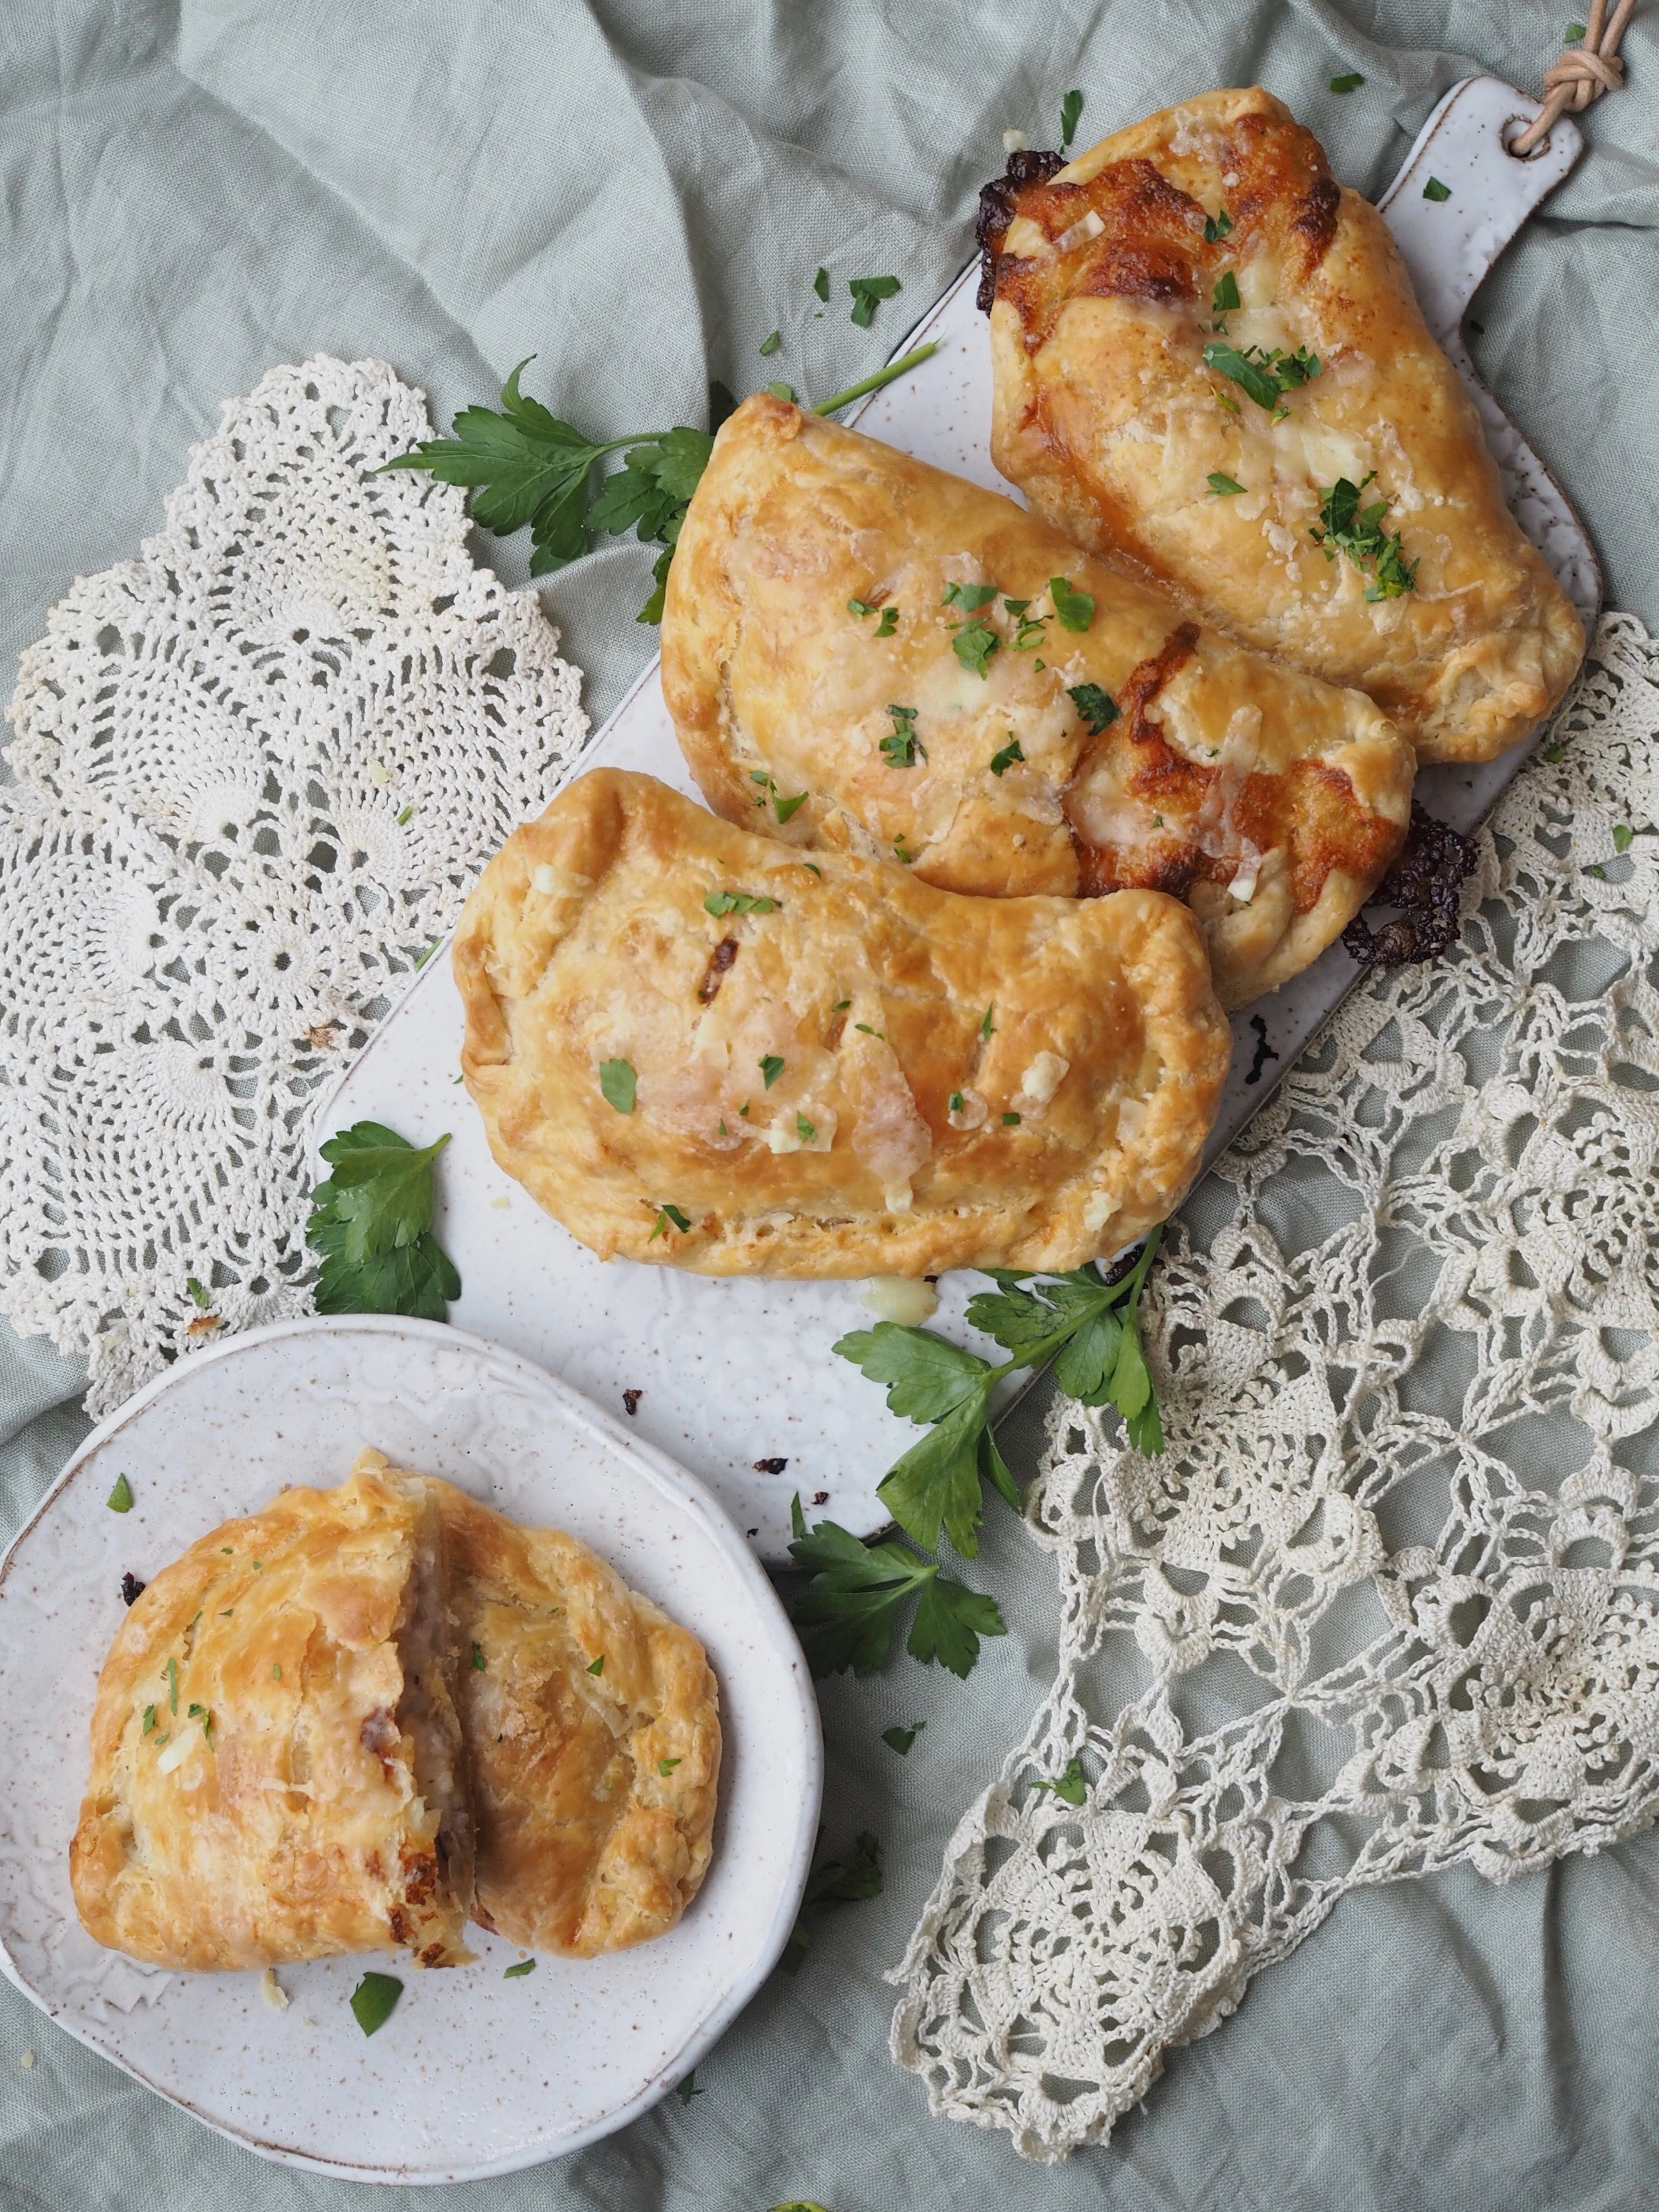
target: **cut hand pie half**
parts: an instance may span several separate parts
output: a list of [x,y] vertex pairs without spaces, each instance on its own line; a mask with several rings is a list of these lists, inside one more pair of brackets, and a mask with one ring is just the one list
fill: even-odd
[[100,1674],[93,1721],[91,1773],[70,1852],[71,1886],[82,1925],[101,1943],[159,1966],[191,1970],[255,1967],[344,1953],[405,1948],[422,1966],[463,1962],[462,1928],[471,1903],[473,1848],[446,1616],[442,1528],[434,1487],[368,1453],[337,1490],[288,1489],[260,1513],[216,1528],[151,1580],[125,1617]]
[[663,686],[687,760],[709,802],[722,815],[803,848],[897,857],[927,883],[989,896],[1159,889],[1186,900],[1200,920],[1222,1004],[1240,1005],[1300,971],[1339,935],[1380,879],[1407,828],[1414,754],[1371,701],[1260,658],[1194,621],[1160,593],[1108,568],[1014,503],[762,393],[724,424],[684,522],[670,575],[663,631]]
[[1133,1243],[1178,1205],[1195,1171],[1219,1098],[1231,1047],[1195,921],[1187,908],[1153,890],[1095,898],[960,898],[889,864],[826,851],[816,856],[732,827],[649,777],[601,769],[576,780],[539,820],[515,830],[469,898],[454,939],[453,967],[466,1018],[461,1067],[499,1164],[592,1250],[715,1273],[817,1277],[927,1274],[957,1267],[1066,1269]]
[[1188,609],[1263,653],[1372,696],[1430,762],[1489,760],[1529,735],[1564,694],[1584,651],[1581,623],[1548,568],[1510,515],[1472,401],[1425,324],[1386,222],[1374,207],[1331,178],[1322,147],[1277,99],[1251,89],[1216,92],[1160,112],[1059,167],[1058,156],[1015,154],[1007,177],[985,188],[981,224],[995,385],[992,453],[997,466],[1066,535],[1173,591]]
[[451,1611],[459,1640],[459,1694],[471,1763],[478,1838],[476,1919],[525,1947],[586,1958],[649,1940],[672,1928],[699,1887],[709,1863],[721,1750],[717,1685],[701,1644],[578,1540],[558,1531],[521,1527],[445,1483],[438,1483],[451,1563]]

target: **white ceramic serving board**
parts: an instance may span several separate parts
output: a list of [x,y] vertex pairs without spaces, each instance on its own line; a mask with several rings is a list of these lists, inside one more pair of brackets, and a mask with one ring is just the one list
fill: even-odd
[[[822,1753],[817,1708],[799,1646],[767,1578],[708,1490],[634,1433],[527,1362],[451,1327],[392,1317],[278,1323],[182,1361],[95,1431],[70,1463],[0,1565],[0,1708],[15,1717],[0,1808],[0,1967],[60,2026],[199,2119],[269,2157],[336,2176],[391,2183],[468,2180],[538,2162],[611,2132],[656,2101],[712,2045],[775,1965],[799,1907],[820,1811]],[[315,1961],[279,1972],[289,2009],[272,2009],[254,1972],[170,1975],[100,1948],[77,1924],[65,1861],[87,1771],[89,1717],[99,1667],[123,1615],[122,1572],[146,1579],[219,1522],[262,1506],[283,1485],[340,1480],[363,1444],[454,1482],[524,1522],[571,1530],[702,1639],[719,1680],[726,1741],[714,1860],[702,1891],[677,1929],[641,1948],[588,1962],[541,1956],[529,1977],[503,1979],[520,1948],[471,1928],[475,1965],[423,1974],[388,1956]],[[366,1966],[398,1974],[405,1990],[386,2025],[366,2039],[347,2002]],[[123,1474],[135,1502],[125,1516],[105,1503]]]
[[[362,1117],[386,1121],[417,1142],[453,1133],[440,1166],[441,1235],[464,1279],[455,1321],[544,1362],[611,1409],[637,1390],[637,1430],[705,1477],[769,1562],[785,1559],[792,1494],[862,1534],[887,1522],[875,1486],[917,1431],[886,1413],[881,1392],[830,1352],[842,1330],[868,1323],[858,1284],[711,1280],[666,1268],[596,1261],[495,1166],[457,1073],[463,1022],[444,946],[315,1118],[317,1139]],[[1582,138],[1565,119],[1529,161],[1509,155],[1504,141],[1535,113],[1537,103],[1491,78],[1459,84],[1440,103],[1382,203],[1436,334],[1471,385],[1517,514],[1592,627],[1601,596],[1595,556],[1562,494],[1476,379],[1457,331],[1463,310],[1503,245],[1577,160]],[[1008,495],[988,456],[992,390],[985,321],[974,305],[977,267],[970,266],[895,351],[933,340],[939,350],[921,368],[869,398],[848,417],[862,430],[936,465]],[[1335,945],[1305,974],[1234,1018],[1234,1060],[1208,1159],[1224,1149],[1358,977],[1350,955]],[[695,798],[653,665],[580,758],[582,770],[602,762],[648,772]],[[1419,786],[1431,811],[1465,830],[1483,817],[1524,757],[1524,748],[1481,769],[1429,769]],[[960,1274],[944,1279],[936,1328],[995,1354],[964,1328],[963,1305],[981,1279]],[[1421,185],[1433,173],[1451,188],[1449,200],[1424,201]],[[776,1474],[755,1463],[786,1458]]]

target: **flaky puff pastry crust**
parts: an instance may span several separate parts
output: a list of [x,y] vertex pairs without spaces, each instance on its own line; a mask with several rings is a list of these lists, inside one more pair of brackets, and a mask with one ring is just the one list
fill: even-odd
[[[1193,622],[1164,596],[1109,569],[1015,503],[763,393],[747,400],[723,426],[683,526],[670,576],[663,630],[663,686],[686,757],[709,803],[729,819],[805,847],[909,855],[916,876],[950,890],[992,896],[1157,888],[1186,899],[1200,916],[1222,1005],[1242,1005],[1302,970],[1340,933],[1378,882],[1405,836],[1416,759],[1373,702],[1271,663]],[[1086,629],[1066,629],[1052,604],[1056,575],[1095,602]],[[953,648],[969,611],[994,640],[980,675]],[[918,751],[906,766],[893,762],[894,703],[912,710]],[[995,590],[982,606],[945,603],[951,585]],[[1086,711],[1085,685],[1105,696],[1115,720]]]
[[82,1923],[98,1942],[154,1964],[186,1971],[255,1967],[344,1953],[407,1948],[421,1966],[460,1963],[471,1889],[471,1844],[443,1604],[442,1530],[434,1493],[367,1453],[349,1480],[334,1490],[288,1489],[261,1512],[215,1528],[148,1583],[118,1629],[100,1675],[93,1717],[91,1774],[70,1855],[72,1888]]
[[[1365,689],[1431,761],[1486,761],[1528,737],[1563,695],[1584,652],[1581,623],[1544,561],[1510,515],[1474,409],[1454,368],[1431,337],[1386,222],[1374,207],[1331,178],[1322,147],[1278,100],[1256,88],[1215,92],[1164,111],[1095,145],[1049,180],[989,187],[987,243],[995,283],[990,334],[995,383],[992,451],[996,465],[1066,535],[1171,588],[1196,612],[1254,647],[1336,683]],[[1414,590],[1366,603],[1367,574],[1313,541],[1325,488],[1376,471],[1364,501],[1388,500],[1382,524],[1417,565]],[[1216,286],[1231,272],[1242,305],[1221,316],[1228,344],[1312,351],[1321,373],[1287,395],[1281,421],[1201,359],[1216,331]],[[1231,234],[1206,241],[1205,223],[1226,210]],[[1218,496],[1212,471],[1244,488]]]
[[709,1863],[722,1748],[717,1684],[701,1644],[577,1540],[556,1530],[521,1527],[447,1484],[439,1484],[451,1569],[451,1611],[459,1642],[458,1690],[471,1763],[478,1838],[475,1918],[523,1947],[586,1958],[646,1942],[671,1929],[698,1890]]
[[[1219,1100],[1230,1044],[1192,914],[1160,893],[1132,890],[1092,901],[968,899],[933,889],[896,866],[825,853],[810,864],[785,845],[734,829],[650,777],[601,769],[576,780],[539,820],[515,830],[469,898],[454,939],[453,968],[466,1016],[461,1067],[499,1164],[591,1249],[713,1273],[815,1277],[925,1274],[954,1267],[1068,1268],[1129,1243],[1169,1214],[1188,1188]],[[630,1111],[606,1101],[601,1070],[623,1061],[635,1083]],[[709,913],[724,896],[773,902],[769,911]]]

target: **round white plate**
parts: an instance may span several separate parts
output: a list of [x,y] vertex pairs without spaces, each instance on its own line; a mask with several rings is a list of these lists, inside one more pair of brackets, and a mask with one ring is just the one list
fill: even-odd
[[[0,1814],[0,1966],[49,2016],[196,2118],[271,2159],[358,2181],[439,2184],[524,2167],[597,2139],[643,2112],[696,2063],[772,1969],[794,1920],[814,1840],[823,1778],[817,1711],[799,1644],[750,1548],[699,1482],[530,1362],[449,1327],[391,1317],[282,1323],[184,1361],[100,1427],[74,1457],[0,1565],[0,1708],[14,1717]],[[87,1772],[88,1723],[97,1674],[122,1614],[121,1574],[147,1579],[217,1521],[258,1509],[283,1485],[340,1481],[362,1445],[453,1481],[522,1522],[570,1530],[703,1640],[720,1682],[726,1748],[713,1863],[699,1898],[666,1938],[592,1963],[541,1957],[530,1976],[503,1979],[520,1951],[473,1928],[474,1966],[423,1974],[388,1956],[319,1961],[279,1971],[290,2007],[274,2010],[254,1973],[169,1975],[101,1949],[78,1926],[65,1860]],[[398,1973],[405,1990],[388,2023],[366,2039],[347,2003],[365,1966]],[[135,1504],[122,1516],[105,1502],[125,1474]]]

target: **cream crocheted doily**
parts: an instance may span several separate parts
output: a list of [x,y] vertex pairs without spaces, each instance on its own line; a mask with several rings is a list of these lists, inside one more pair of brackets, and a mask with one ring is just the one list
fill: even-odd
[[[1058,1567],[1063,1606],[1060,1678],[1000,1778],[963,1819],[901,1968],[893,2054],[925,2078],[935,2112],[1010,2132],[1020,2152],[1045,2161],[1103,2138],[1158,2075],[1169,2048],[1207,2033],[1238,2005],[1251,1977],[1309,1936],[1346,1889],[1466,1862],[1499,1881],[1631,1834],[1659,1808],[1659,653],[1635,620],[1609,617],[1547,744],[1497,809],[1454,953],[1354,993],[1188,1210],[1153,1273],[1150,1340],[1170,1448],[1154,1461],[1124,1451],[1105,1417],[1059,1401],[1028,1520]],[[1033,1787],[1077,1757],[1088,1784],[1080,1807]]]
[[88,1411],[105,1413],[194,1340],[309,1310],[305,1245],[308,1099],[356,1048],[449,923],[476,874],[519,820],[540,810],[586,730],[578,684],[533,594],[514,595],[469,557],[464,492],[416,475],[368,473],[432,431],[423,398],[380,362],[319,359],[271,370],[198,449],[139,560],[76,581],[26,653],[10,709],[12,781],[0,793],[0,1306],[16,1328],[89,1360]]

